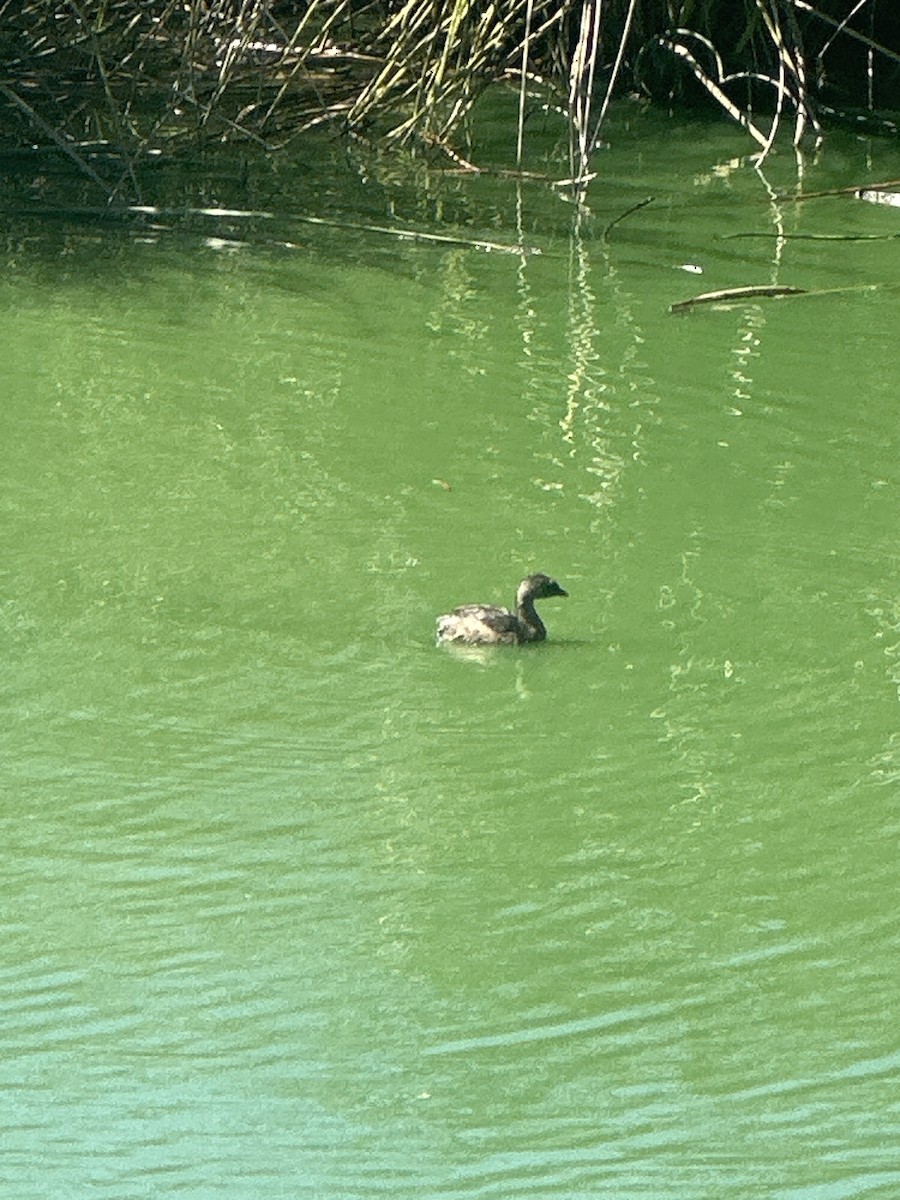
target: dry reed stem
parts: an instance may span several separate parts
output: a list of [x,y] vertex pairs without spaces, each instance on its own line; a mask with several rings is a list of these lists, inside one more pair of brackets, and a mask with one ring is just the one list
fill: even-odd
[[[735,105],[723,91],[720,84],[729,82],[730,78],[721,73],[719,83],[709,77],[693,54],[681,43],[668,38],[660,38],[658,43],[686,62],[697,80],[709,93],[729,116],[747,130],[765,151],[770,141],[755,125],[746,114]],[[676,33],[683,36],[699,37],[690,30],[678,29]],[[705,39],[699,38],[713,49],[720,69],[722,63],[717,51]],[[743,73],[744,78],[750,73]]]
[[[737,14],[740,62],[726,70],[721,53],[706,34],[724,0],[662,5],[658,0],[561,0],[375,0],[309,0],[302,6],[274,5],[273,0],[170,0],[150,6],[134,0],[0,0],[0,48],[6,63],[2,94],[39,139],[63,151],[95,183],[100,173],[77,149],[88,127],[112,146],[132,190],[138,191],[136,163],[148,150],[183,145],[199,135],[247,139],[271,150],[318,123],[331,120],[352,131],[373,123],[394,142],[414,140],[448,148],[484,87],[514,71],[517,80],[516,163],[524,161],[527,98],[539,86],[546,111],[562,111],[569,128],[570,182],[579,196],[596,173],[591,165],[612,100],[632,61],[635,72],[648,45],[660,46],[681,62],[712,99],[756,141],[762,157],[771,151],[785,115],[793,110],[795,148],[809,131],[821,137],[812,104],[813,92],[797,12],[833,30],[818,54],[820,60],[838,37],[853,38],[893,63],[900,55],[849,26],[850,19],[875,0],[854,0],[847,15],[835,20],[805,0],[727,0]],[[774,113],[767,131],[729,95],[734,83],[745,81],[774,89]],[[698,28],[659,26],[673,14],[688,11]]]
[[629,5],[625,20],[623,32],[620,39],[615,60],[598,119],[590,139],[590,143],[593,148],[598,147],[601,131],[620,72],[633,21],[637,0],[629,0]]

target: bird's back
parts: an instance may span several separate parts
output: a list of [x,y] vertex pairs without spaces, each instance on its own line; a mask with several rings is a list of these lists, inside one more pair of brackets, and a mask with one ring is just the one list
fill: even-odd
[[437,641],[452,641],[473,644],[495,643],[500,644],[515,644],[523,640],[521,625],[515,613],[501,607],[475,604],[461,606],[437,619]]

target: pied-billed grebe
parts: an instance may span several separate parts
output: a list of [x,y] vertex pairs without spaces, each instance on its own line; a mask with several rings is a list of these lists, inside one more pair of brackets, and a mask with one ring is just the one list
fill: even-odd
[[534,607],[535,600],[557,596],[564,597],[568,594],[557,581],[542,573],[535,573],[522,580],[517,591],[515,612],[502,607],[476,604],[461,606],[437,619],[437,641],[470,644],[513,644],[541,641],[546,638],[546,629]]

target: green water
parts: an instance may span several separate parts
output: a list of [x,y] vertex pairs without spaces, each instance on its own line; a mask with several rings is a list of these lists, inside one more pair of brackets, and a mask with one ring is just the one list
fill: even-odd
[[[243,189],[225,176],[194,196],[195,204],[272,211],[273,217],[34,215],[6,189],[0,432],[3,850],[0,862],[3,1194],[23,1200],[130,1198],[607,1197],[623,1200],[887,1200],[900,1194],[900,971],[897,954],[900,595],[897,579],[897,241],[721,240],[734,232],[895,233],[895,210],[844,199],[772,204],[769,192],[797,185],[789,150],[755,174],[739,131],[633,113],[618,116],[585,220],[542,184],[429,175],[377,160],[362,169],[328,147]],[[459,655],[433,647],[433,617],[462,601],[510,602],[519,577],[536,568],[557,575],[571,597],[545,603],[546,645]],[[898,147],[835,136],[802,180],[807,191],[900,175]],[[525,257],[296,223],[293,212],[542,248]],[[670,316],[666,306],[703,290],[771,282],[840,291]],[[656,201],[601,237],[612,218],[651,193]]]

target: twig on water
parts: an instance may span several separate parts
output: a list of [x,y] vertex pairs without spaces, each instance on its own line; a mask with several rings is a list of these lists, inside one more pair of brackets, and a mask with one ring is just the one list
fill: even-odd
[[864,191],[880,191],[900,187],[900,179],[877,183],[856,184],[845,187],[814,192],[792,194],[788,193],[779,194],[774,198],[778,201],[803,201],[820,198],[851,195],[855,196]]
[[[475,249],[484,252],[539,255],[543,252],[539,247],[502,243],[395,227],[389,227],[302,214],[290,214],[289,219],[301,223],[339,229],[343,229],[394,237],[401,240],[418,241]],[[212,208],[197,208],[169,209],[157,206],[129,205],[124,211],[152,216],[201,216],[234,219],[273,219],[275,213],[264,211],[248,211]]]
[[609,240],[609,236],[614,226],[635,212],[643,208],[653,202],[654,197],[650,196],[631,206],[609,223],[604,230],[601,240],[605,242]]
[[860,241],[871,241],[888,240],[900,238],[900,233],[878,234],[836,234],[826,233],[822,234],[806,233],[782,233],[775,231],[765,231],[755,232],[749,231],[729,234],[715,235],[715,240],[729,240],[741,238],[777,238],[781,240]]
[[849,292],[870,292],[879,290],[885,285],[877,284],[859,284],[831,288],[811,289],[783,286],[767,286],[738,288],[703,294],[682,302],[678,302],[669,306],[669,313],[681,313],[689,311],[695,306],[699,305],[761,297],[780,297],[802,295],[809,297],[816,297],[845,294]]
[[758,298],[806,294],[808,289],[789,286],[746,286],[701,294],[684,301],[674,303],[669,306],[669,313],[679,313],[686,312],[699,305]]
[[542,253],[539,247],[516,245],[450,235],[445,235],[407,229],[395,228],[309,216],[296,216],[292,219],[305,223],[390,236],[403,240],[418,241],[471,248],[484,252],[497,252],[521,255],[525,254],[538,255]]

